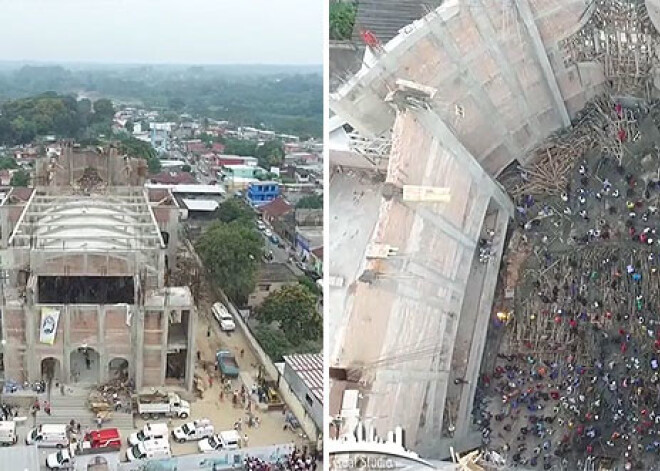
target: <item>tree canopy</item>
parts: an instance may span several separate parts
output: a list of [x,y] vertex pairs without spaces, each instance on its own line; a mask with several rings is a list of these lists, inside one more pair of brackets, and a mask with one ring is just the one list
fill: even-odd
[[329,35],[331,40],[350,40],[352,35],[354,25],[357,12],[357,8],[353,3],[345,2],[330,2],[329,21],[330,28]]
[[296,208],[303,209],[323,209],[323,195],[309,195],[311,196],[306,196],[300,199],[296,205]]
[[256,283],[256,276],[263,250],[264,242],[263,237],[246,224],[236,221],[227,224],[218,221],[212,224],[201,236],[196,247],[199,254],[213,278],[228,296],[239,305],[243,305],[247,300],[248,295],[254,290]]
[[278,140],[270,140],[256,147],[255,156],[258,160],[260,166],[266,169],[270,169],[272,166],[278,167],[283,163],[285,154],[282,142]]
[[89,100],[78,102],[73,96],[61,96],[51,91],[37,96],[4,102],[0,107],[0,143],[10,145],[31,143],[38,135],[54,134],[58,137],[82,139],[101,132],[106,132],[110,127],[114,113],[111,102],[100,100],[93,104],[95,112],[91,113]]
[[28,187],[30,183],[30,175],[28,171],[22,170],[18,170],[12,175],[10,183],[11,186],[24,187]]
[[[126,67],[121,66],[92,69],[80,68],[69,70],[62,67],[42,66],[26,66],[16,70],[0,70],[0,101],[25,97],[51,90],[61,94],[74,94],[81,90],[93,91],[105,97],[123,101],[140,101],[145,107],[221,120],[227,120],[240,126],[263,127],[281,133],[315,137],[322,137],[323,121],[323,82],[320,67],[268,67],[261,71],[245,66],[237,68],[208,66],[202,68],[167,66]],[[97,123],[99,116],[110,117],[106,101],[89,108],[87,122],[82,118],[80,126]]]
[[322,336],[322,320],[316,309],[317,297],[305,286],[301,284],[296,284],[283,287],[268,296],[261,305],[257,307],[255,311],[260,321],[269,324],[275,322],[279,325],[287,340],[295,346],[306,340],[316,340]]
[[251,223],[254,219],[255,215],[252,209],[251,209],[242,201],[235,199],[230,199],[221,202],[216,210],[216,217],[223,223],[237,222],[244,223]]

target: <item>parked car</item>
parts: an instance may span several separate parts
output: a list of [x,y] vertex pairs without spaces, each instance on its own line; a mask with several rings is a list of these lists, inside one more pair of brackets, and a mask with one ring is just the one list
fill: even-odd
[[54,469],[61,469],[67,467],[69,467],[72,463],[74,455],[73,450],[73,446],[69,446],[70,449],[64,448],[54,453],[49,454],[46,459],[46,467],[51,470]]
[[184,424],[182,426],[175,428],[172,432],[172,436],[177,442],[182,443],[192,440],[199,440],[204,438],[211,437],[214,433],[214,428],[209,419],[200,419],[195,421]]
[[266,228],[264,231],[264,235],[269,238],[274,235],[270,229]]
[[222,432],[221,433],[202,440],[198,442],[198,447],[201,453],[209,453],[218,450],[232,450],[240,448],[240,435],[234,430]]
[[280,240],[278,236],[274,234],[270,236],[270,240],[273,244],[278,245],[280,242]]
[[256,224],[257,224],[257,228],[261,231],[264,231],[266,228],[266,226],[264,222],[260,220],[258,220]]
[[215,302],[212,307],[212,312],[218,323],[220,324],[221,330],[226,331],[231,331],[235,330],[236,326],[233,318],[224,305],[219,302]]

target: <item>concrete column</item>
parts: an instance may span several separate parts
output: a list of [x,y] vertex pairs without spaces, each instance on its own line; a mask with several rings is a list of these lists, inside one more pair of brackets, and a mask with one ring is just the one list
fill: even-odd
[[171,307],[165,302],[163,314],[161,320],[161,365],[160,380],[161,384],[165,384],[167,362],[168,344],[169,320],[169,314]]
[[475,303],[477,311],[475,324],[484,327],[472,331],[472,335],[465,376],[468,384],[463,385],[456,423],[456,436],[468,434],[471,421],[471,412],[479,376],[480,367],[486,340],[486,335],[490,322],[490,316],[492,308],[501,260],[509,217],[505,212],[500,210],[497,214],[495,225],[497,236],[497,262],[488,263],[484,280],[478,301]]
[[106,309],[105,305],[97,306],[98,330],[97,334],[98,338],[97,346],[99,353],[100,382],[105,383],[108,379],[108,362],[106,345],[105,341]]
[[38,381],[38,370],[37,366],[38,360],[35,355],[36,335],[37,326],[40,325],[40,320],[36,322],[35,317],[40,317],[40,313],[35,311],[35,309],[31,310],[25,305],[23,305],[23,311],[25,315],[26,323],[26,343],[25,360],[24,360],[27,373],[27,377],[29,381]]
[[566,127],[570,127],[571,123],[570,118],[553,70],[549,60],[542,40],[534,19],[528,0],[515,0],[515,3],[527,30],[547,84],[556,106],[556,110],[561,120],[562,124]]
[[60,322],[62,323],[63,339],[63,350],[62,373],[62,380],[66,383],[72,383],[70,359],[70,355],[72,350],[71,346],[70,333],[71,325],[70,314],[68,305],[63,305],[60,314]]
[[133,347],[134,369],[134,375],[136,388],[138,391],[142,388],[143,382],[144,365],[143,364],[144,342],[144,321],[145,311],[139,307],[133,315],[131,323],[132,325],[134,342]]
[[195,307],[191,306],[188,324],[187,348],[186,363],[185,388],[189,391],[191,391],[193,387],[193,383],[195,366],[196,351],[195,338],[195,334],[197,322],[197,311]]

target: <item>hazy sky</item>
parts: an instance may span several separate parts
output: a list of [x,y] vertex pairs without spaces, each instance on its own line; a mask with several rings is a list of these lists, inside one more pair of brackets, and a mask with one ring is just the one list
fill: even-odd
[[326,0],[45,0],[0,0],[3,21],[0,30],[0,60],[24,61],[143,63],[298,64],[321,64],[323,59],[323,10]]

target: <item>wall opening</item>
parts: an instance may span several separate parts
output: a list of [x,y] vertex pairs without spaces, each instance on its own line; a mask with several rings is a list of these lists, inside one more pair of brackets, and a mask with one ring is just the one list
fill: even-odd
[[50,357],[46,357],[41,362],[41,379],[47,382],[51,382],[52,380],[61,378],[61,364],[58,358]]
[[126,359],[117,357],[112,359],[108,364],[109,380],[119,380],[125,382],[129,379],[129,363]]
[[119,304],[121,303],[134,304],[134,277],[87,277],[65,276],[38,276],[38,304]]
[[100,381],[100,356],[98,352],[92,348],[86,347],[81,347],[71,352],[70,357],[71,380],[75,383],[96,384]]
[[181,348],[181,350],[167,354],[166,371],[166,379],[171,384],[182,382],[185,378],[186,372],[186,364],[187,350]]

